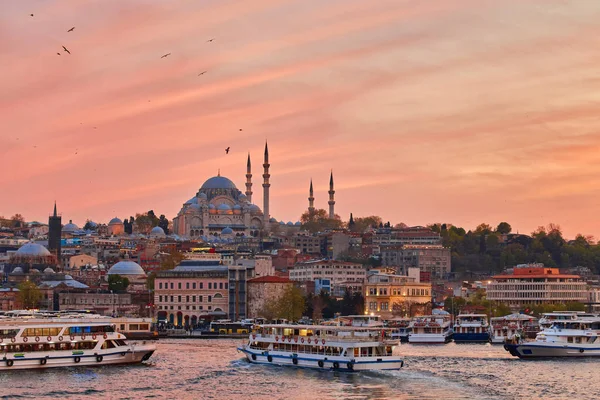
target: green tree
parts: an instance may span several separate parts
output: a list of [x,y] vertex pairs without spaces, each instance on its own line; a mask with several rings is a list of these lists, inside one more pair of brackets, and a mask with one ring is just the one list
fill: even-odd
[[95,224],[94,226],[93,222],[88,219],[85,224],[83,228],[85,230],[95,230]]
[[290,321],[298,321],[302,316],[305,309],[305,299],[301,290],[295,286],[291,285],[285,289],[285,290],[280,298],[276,303],[277,304],[274,310],[276,317],[286,319]]
[[117,274],[118,275],[109,275],[108,278],[108,282],[109,290],[110,290],[117,293],[126,291],[126,290],[130,283],[128,278],[127,277],[123,277]]
[[344,225],[339,215],[335,215],[332,219],[328,217],[328,212],[323,209],[316,209],[307,211],[301,215],[300,220],[303,229],[307,230],[313,233],[322,232],[326,230],[340,229],[344,227]]
[[487,235],[491,233],[492,232],[492,228],[489,224],[483,223],[481,223],[481,224],[477,226],[474,232],[475,234],[482,235]]
[[39,303],[42,297],[42,293],[38,288],[36,284],[28,280],[27,280],[20,283],[17,287],[19,291],[17,297],[19,301],[23,308],[28,309],[38,308]]
[[12,227],[19,228],[24,226],[24,222],[25,222],[24,218],[21,214],[17,213],[11,217],[12,225]]
[[372,216],[354,218],[355,228],[355,232],[364,232],[370,228],[379,227],[382,223],[382,217],[372,215]]
[[168,236],[169,232],[169,220],[164,216],[166,215],[160,215],[158,226],[162,228],[166,235],[167,234]]
[[505,222],[500,222],[497,227],[496,230],[497,233],[502,234],[507,234],[511,233],[512,229],[511,225],[509,223]]

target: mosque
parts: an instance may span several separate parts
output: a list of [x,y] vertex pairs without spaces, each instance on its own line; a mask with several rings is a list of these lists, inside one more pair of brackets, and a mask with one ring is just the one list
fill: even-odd
[[[173,218],[173,229],[175,234],[194,238],[205,236],[257,236],[261,230],[270,230],[270,225],[279,223],[269,214],[269,196],[270,184],[268,143],[265,146],[263,168],[263,209],[253,203],[252,178],[250,154],[248,154],[245,193],[241,192],[231,180],[219,174],[207,180],[193,197],[184,203],[177,216]],[[333,206],[335,202],[333,198],[333,177],[330,179],[330,214],[333,215]],[[286,224],[299,227],[300,223],[294,224],[290,223]],[[312,208],[312,199],[310,204]]]

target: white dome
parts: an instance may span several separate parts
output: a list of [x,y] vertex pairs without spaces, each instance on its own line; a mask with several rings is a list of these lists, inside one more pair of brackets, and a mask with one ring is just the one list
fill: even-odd
[[46,274],[54,274],[55,272],[52,268],[48,267],[49,268],[44,269],[43,273]]
[[216,208],[219,210],[223,211],[227,211],[231,210],[231,207],[228,205],[224,203],[222,203]]
[[24,272],[22,268],[21,267],[17,267],[13,269],[12,274],[23,274]]
[[64,226],[62,229],[63,232],[74,232],[80,230],[80,229],[76,224],[72,223],[72,220],[70,220],[68,224],[64,225]]
[[152,229],[150,233],[151,236],[158,236],[162,237],[166,236],[164,231],[161,227],[157,226],[153,228]]
[[233,234],[233,230],[229,227],[227,227],[225,228],[221,231],[222,236],[223,235],[229,235]]
[[108,224],[109,226],[114,225],[122,225],[123,223],[123,221],[116,217],[112,219],[111,219],[109,223]]
[[141,266],[135,262],[128,260],[124,260],[115,264],[108,270],[107,275],[133,275],[137,276],[141,275],[146,276],[145,272]]
[[50,256],[51,254],[45,247],[36,243],[30,242],[24,245],[17,250],[16,254],[22,256]]

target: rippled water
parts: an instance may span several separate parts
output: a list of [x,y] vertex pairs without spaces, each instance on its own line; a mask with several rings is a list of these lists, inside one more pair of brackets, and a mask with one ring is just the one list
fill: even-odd
[[404,356],[407,365],[401,371],[356,373],[341,373],[249,364],[235,349],[241,342],[234,340],[162,340],[157,343],[158,350],[146,365],[90,368],[85,367],[37,371],[0,373],[0,397],[5,398],[80,398],[137,399],[141,398],[212,399],[439,399],[517,399],[521,398],[566,399],[598,398],[600,394],[600,359],[570,360],[521,360],[511,357],[501,346],[457,344],[438,346],[402,345],[395,351]]

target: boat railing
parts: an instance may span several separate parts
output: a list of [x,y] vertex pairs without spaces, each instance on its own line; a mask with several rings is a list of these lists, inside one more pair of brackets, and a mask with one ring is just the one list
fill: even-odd
[[251,336],[253,340],[258,339],[269,339],[274,341],[274,343],[297,344],[307,344],[320,343],[322,346],[329,342],[381,342],[385,343],[389,342],[391,345],[398,341],[387,336],[382,337],[381,335],[375,334],[369,334],[369,336],[363,335],[327,335],[311,336],[289,335],[266,334],[254,333]]

